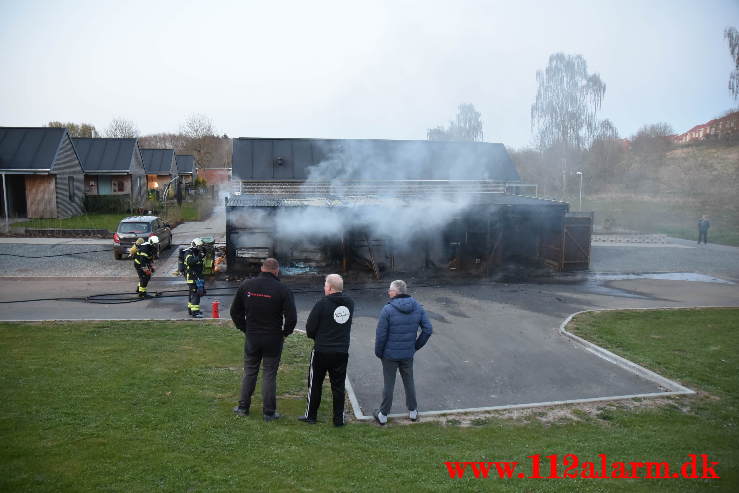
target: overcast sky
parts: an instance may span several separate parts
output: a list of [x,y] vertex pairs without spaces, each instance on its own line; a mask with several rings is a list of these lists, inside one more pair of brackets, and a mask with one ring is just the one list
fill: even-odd
[[425,139],[427,129],[453,119],[458,103],[471,102],[482,113],[485,140],[522,148],[531,142],[530,109],[536,93],[535,71],[545,68],[550,53],[583,54],[591,72],[598,73],[607,86],[601,116],[612,120],[622,136],[629,136],[646,123],[667,122],[680,133],[737,105],[726,88],[733,67],[723,32],[728,25],[739,27],[739,0],[495,1],[295,1],[69,1],[0,0],[0,126],[38,126],[52,120],[90,122],[103,131],[115,115],[134,121],[142,133],[174,132],[190,113],[210,115],[218,131],[230,136]]

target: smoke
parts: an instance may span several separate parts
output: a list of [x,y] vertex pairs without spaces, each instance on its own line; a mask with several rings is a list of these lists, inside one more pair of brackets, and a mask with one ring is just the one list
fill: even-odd
[[[302,188],[306,196],[319,185],[325,190],[327,186],[329,200],[316,200],[315,207],[280,207],[276,212],[275,223],[277,238],[306,241],[336,239],[351,230],[362,230],[375,238],[388,238],[401,247],[420,235],[439,231],[472,205],[475,195],[479,190],[479,179],[489,179],[490,166],[481,165],[490,159],[491,147],[465,144],[417,142],[394,142],[391,147],[384,141],[345,141],[338,145],[323,144],[320,148],[325,157],[318,165],[309,168],[308,178]],[[472,179],[460,187],[450,187],[431,180]],[[428,181],[402,182],[408,180],[418,180],[422,176]]]

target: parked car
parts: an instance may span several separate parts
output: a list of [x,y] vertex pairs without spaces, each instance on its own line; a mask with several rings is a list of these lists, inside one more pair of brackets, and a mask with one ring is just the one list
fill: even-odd
[[138,238],[147,239],[151,236],[155,235],[159,237],[158,251],[168,248],[172,245],[172,234],[170,225],[157,216],[133,216],[122,219],[118,226],[117,230],[113,236],[113,248],[114,258],[118,260],[128,256],[128,252],[131,247]]

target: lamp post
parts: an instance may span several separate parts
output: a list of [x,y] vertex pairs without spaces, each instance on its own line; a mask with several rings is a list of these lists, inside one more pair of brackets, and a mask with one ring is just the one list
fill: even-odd
[[579,184],[579,210],[581,213],[582,209],[582,196],[583,178],[583,174],[581,171],[577,171],[576,175],[578,175],[580,179]]

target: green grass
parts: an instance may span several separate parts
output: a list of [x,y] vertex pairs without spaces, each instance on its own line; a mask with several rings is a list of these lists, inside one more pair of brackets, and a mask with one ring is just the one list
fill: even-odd
[[[617,405],[604,405],[595,414],[578,411],[556,423],[544,424],[533,415],[526,419],[508,420],[493,416],[474,420],[471,426],[424,422],[408,426],[393,424],[384,428],[356,421],[339,430],[329,425],[330,393],[325,393],[318,426],[306,426],[294,419],[303,412],[309,341],[299,333],[288,339],[279,374],[278,409],[289,417],[270,424],[260,420],[259,388],[250,418],[240,419],[230,412],[237,398],[241,375],[243,336],[228,324],[170,322],[0,323],[0,491],[183,491],[702,491],[737,491],[739,383],[739,309],[660,312],[611,312],[577,317],[571,326],[576,332],[703,392],[699,396],[671,398],[666,405],[630,409]],[[679,464],[690,453],[707,453],[719,463],[720,480],[589,480],[449,479],[443,461],[520,460],[533,454],[577,453],[585,461],[605,452],[611,460],[663,460]]]
[[[675,237],[697,241],[697,220],[704,214],[708,214],[711,222],[708,238],[710,243],[739,246],[739,216],[736,209],[736,202],[726,203],[711,199],[690,201],[682,200],[651,200],[634,197],[615,199],[595,196],[583,199],[583,211],[595,211],[595,225],[602,225],[604,220],[609,217],[615,221],[617,227],[648,233],[660,233]],[[574,212],[578,206],[577,197],[569,201]]]
[[85,214],[63,219],[34,219],[26,221],[14,223],[12,227],[35,228],[74,229],[104,229],[110,232],[116,231],[118,224],[122,218],[129,216],[131,214],[112,213],[108,214]]

